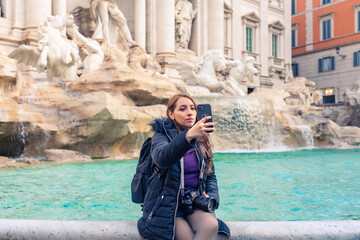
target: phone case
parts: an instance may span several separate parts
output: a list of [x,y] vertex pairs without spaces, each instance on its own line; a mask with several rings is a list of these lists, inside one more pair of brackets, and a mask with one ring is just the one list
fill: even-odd
[[[197,107],[197,112],[198,120],[199,120],[206,116],[211,116],[212,118],[212,116],[211,105],[209,104],[199,104]],[[205,121],[208,122],[213,122],[213,119],[211,118],[212,119]]]

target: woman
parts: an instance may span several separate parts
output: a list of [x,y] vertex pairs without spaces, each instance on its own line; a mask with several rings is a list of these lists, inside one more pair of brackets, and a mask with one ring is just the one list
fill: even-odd
[[161,170],[152,180],[144,200],[143,217],[138,220],[138,229],[141,235],[148,239],[198,239],[209,240],[217,238],[218,231],[218,227],[221,226],[225,228],[222,232],[229,235],[227,226],[219,220],[219,224],[214,214],[209,212],[197,209],[192,214],[185,210],[188,205],[184,204],[181,194],[180,188],[181,182],[181,169],[180,160],[184,158],[184,191],[188,190],[193,191],[202,190],[200,194],[206,197],[211,197],[216,200],[215,209],[219,204],[219,197],[216,177],[214,170],[212,153],[208,135],[208,131],[215,131],[214,122],[205,123],[210,117],[204,118],[196,122],[197,115],[195,102],[189,95],[179,94],[173,97],[169,102],[167,109],[167,119],[156,119],[152,125],[153,129],[155,133],[152,139],[151,154],[154,164]]

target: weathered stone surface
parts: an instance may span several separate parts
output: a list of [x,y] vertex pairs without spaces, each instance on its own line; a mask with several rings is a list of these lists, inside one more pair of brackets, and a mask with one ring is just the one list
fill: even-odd
[[45,156],[47,160],[47,161],[54,162],[85,162],[92,161],[92,159],[88,156],[79,152],[69,150],[57,149],[48,149],[46,150],[45,151]]
[[16,165],[16,160],[7,158],[8,157],[4,157],[0,156],[0,168],[15,167]]
[[27,158],[19,158],[17,162],[21,164],[21,163],[24,164],[28,164],[30,165],[35,164],[39,164],[40,162],[41,161],[37,159]]
[[1,54],[0,55],[0,97],[3,96],[9,95],[9,92],[13,91],[16,86],[17,78],[17,73],[16,64],[17,64],[16,60],[12,59],[9,58]]
[[359,146],[360,144],[360,128],[358,127],[351,126],[348,126],[344,127],[337,127],[339,128],[335,129],[336,133],[342,140],[351,145]]
[[360,127],[360,79],[355,82],[352,89],[346,89],[344,96],[344,104],[340,105],[326,106],[323,113],[323,116],[335,121],[338,125],[343,126],[355,126]]
[[165,77],[157,74],[145,72],[135,72],[128,68],[117,69],[113,66],[105,66],[102,70],[96,71],[90,74],[84,74],[75,81],[71,82],[68,86],[71,91],[83,94],[91,92],[100,91],[108,92],[113,95],[119,93],[121,93],[130,98],[137,106],[141,106],[159,104],[166,104],[170,97],[179,92],[178,91],[173,83]]

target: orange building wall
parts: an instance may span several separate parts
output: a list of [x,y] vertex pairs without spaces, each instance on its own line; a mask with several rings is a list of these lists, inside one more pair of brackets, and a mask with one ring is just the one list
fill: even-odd
[[[354,25],[354,16],[353,5],[359,3],[359,0],[348,0],[341,3],[322,8],[313,12],[313,39],[314,43],[313,49],[317,49],[331,46],[353,41],[359,39],[359,34],[339,39],[332,39],[325,41],[321,42],[320,35],[321,37],[320,30],[320,23],[319,16],[329,13],[333,12],[334,14],[333,22],[334,26],[333,28],[334,32],[332,33],[333,38],[335,38],[354,33],[355,26]],[[320,3],[320,0],[317,2]]]
[[[337,4],[330,4],[327,6],[322,7],[321,4],[322,0],[313,0],[313,8],[321,8],[313,11],[313,43],[308,43],[313,45],[313,49],[319,49],[343,44],[344,43],[355,41],[360,39],[360,33],[355,33],[355,25],[354,27],[355,17],[353,7],[353,5],[360,3],[360,0],[348,0],[341,2]],[[298,23],[297,47],[292,49],[292,54],[296,54],[301,53],[306,51],[305,47],[306,41],[306,14],[300,14],[302,15],[292,17],[292,24]],[[324,41],[321,41],[320,24],[319,16],[324,15],[333,12],[334,14],[332,39]],[[306,0],[297,0],[297,13],[300,13],[301,11],[305,11],[306,4]],[[333,3],[341,0],[332,0]]]
[[305,11],[306,9],[306,1],[301,1],[297,0],[296,3],[296,13],[300,13]]
[[[322,2],[322,0],[313,0],[313,8],[319,7],[323,5],[321,4]],[[331,2],[333,3],[334,2],[340,1],[338,0],[332,0]],[[347,0],[344,2],[349,1]]]
[[297,45],[298,47],[292,49],[292,54],[295,54],[306,51],[305,50],[306,38],[306,23],[305,25],[306,18],[305,14],[301,14],[303,15],[296,16],[292,18],[292,24],[296,24],[297,22]]

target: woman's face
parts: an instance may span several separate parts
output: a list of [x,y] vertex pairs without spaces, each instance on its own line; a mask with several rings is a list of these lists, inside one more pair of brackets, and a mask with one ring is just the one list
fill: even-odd
[[180,126],[180,127],[184,129],[188,129],[194,125],[195,123],[197,114],[196,109],[194,104],[190,99],[185,97],[180,97],[176,103],[176,104],[175,108],[173,112],[169,111],[169,115],[171,119],[176,121]]

